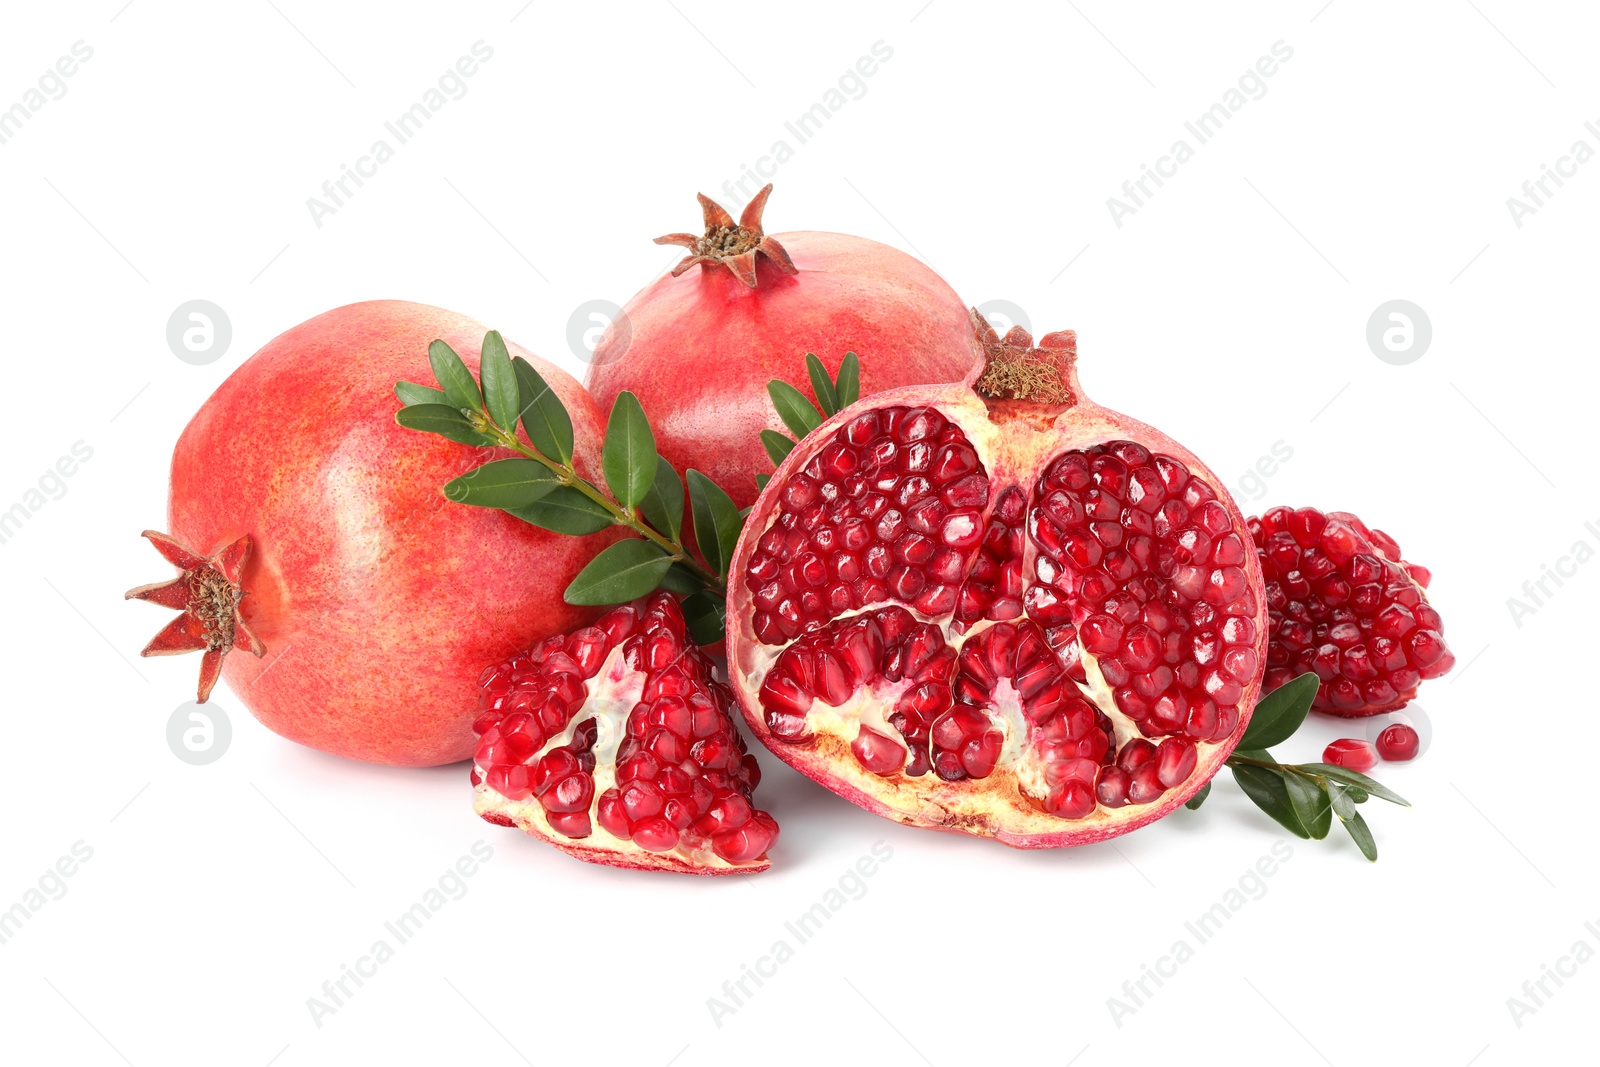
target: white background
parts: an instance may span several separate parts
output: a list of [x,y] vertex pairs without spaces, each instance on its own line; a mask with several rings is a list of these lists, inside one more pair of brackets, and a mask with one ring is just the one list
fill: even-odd
[[[1591,810],[1596,728],[1587,669],[1600,564],[1587,563],[1519,621],[1506,603],[1581,540],[1600,547],[1591,429],[1600,161],[1583,167],[1518,228],[1505,202],[1600,121],[1595,13],[1582,5],[1346,0],[1235,4],[813,4],[781,8],[695,0],[618,5],[229,3],[103,0],[12,8],[0,38],[0,108],[12,105],[80,39],[94,55],[0,150],[6,393],[0,511],[17,502],[80,439],[94,454],[0,551],[8,614],[0,910],[17,902],[80,840],[93,854],[0,950],[0,1045],[8,1062],[199,1064],[670,1062],[1130,1063],[1256,1057],[1283,1064],[1572,1062],[1600,986],[1600,964],[1584,965],[1518,1026],[1506,1002],[1583,940],[1600,950]],[[1240,502],[1248,512],[1278,502],[1357,510],[1429,567],[1458,669],[1422,691],[1435,741],[1419,761],[1378,771],[1416,806],[1367,805],[1382,857],[1368,865],[1347,839],[1299,843],[1217,936],[1201,945],[1187,929],[1285,836],[1222,778],[1207,806],[1098,847],[1032,854],[879,821],[769,760],[759,797],[784,826],[769,874],[710,881],[593,868],[472,816],[464,766],[418,771],[353,765],[277,739],[220,688],[234,738],[222,760],[193,768],[168,751],[164,726],[192,687],[197,660],[134,658],[165,616],[120,594],[169,571],[137,533],[163,524],[168,451],[191,412],[253,349],[309,315],[361,298],[404,297],[465,311],[581,375],[566,321],[588,299],[623,301],[681,255],[648,239],[698,226],[697,189],[714,196],[783,137],[796,152],[776,173],[768,228],[844,230],[916,251],[973,303],[1005,299],[1025,309],[1035,329],[1077,328],[1084,384],[1098,400],[1165,428],[1234,484],[1280,441],[1293,455]],[[494,57],[345,207],[315,226],[305,203],[481,39]],[[306,1004],[481,839],[494,853],[455,899],[319,1027]],[[1281,39],[1294,56],[1145,206],[1115,226],[1106,204]],[[215,364],[180,363],[164,340],[172,309],[200,297],[227,310],[234,340]],[[1426,309],[1434,340],[1419,362],[1393,367],[1367,348],[1368,315],[1396,297]],[[783,925],[816,903],[880,840],[893,852],[817,937],[799,946]],[[806,145],[784,131],[880,40],[894,54]],[[706,1003],[782,938],[796,953],[719,1027]],[[1119,1024],[1107,1004],[1182,939],[1194,955]],[[1317,720],[1278,752],[1305,761],[1347,728]]]

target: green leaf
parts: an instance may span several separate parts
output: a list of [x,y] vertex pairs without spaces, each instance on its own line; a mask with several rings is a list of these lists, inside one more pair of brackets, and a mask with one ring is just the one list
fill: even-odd
[[448,405],[448,398],[441,390],[404,381],[395,383],[394,393],[404,405],[433,404],[441,404]]
[[758,492],[764,490],[771,479],[771,475],[765,474],[757,474],[755,478],[758,488]]
[[574,437],[570,417],[560,398],[537,371],[523,358],[519,356],[512,360],[518,383],[521,419],[529,440],[540,453],[569,467],[574,453]]
[[1286,773],[1283,777],[1290,801],[1300,821],[1313,839],[1321,840],[1326,837],[1331,826],[1333,809],[1322,785],[1298,774]]
[[1185,803],[1185,807],[1189,810],[1198,810],[1207,798],[1211,790],[1211,782],[1207,781],[1196,794]]
[[1347,821],[1356,814],[1355,800],[1346,788],[1330,778],[1325,785],[1331,806],[1335,814],[1343,821]]
[[606,481],[617,501],[627,507],[635,507],[642,501],[656,480],[658,458],[653,434],[637,397],[629,391],[622,391],[616,398],[608,422],[602,456],[602,464]]
[[640,505],[640,509],[653,528],[675,542],[679,540],[684,506],[684,487],[675,470],[664,458],[657,456],[655,479]]
[[830,416],[836,413],[840,408],[839,398],[834,384],[821,360],[814,353],[806,353],[806,363],[809,377],[818,403],[824,416]]
[[396,422],[406,428],[435,434],[457,442],[472,445],[492,445],[490,440],[472,429],[472,425],[457,407],[446,404],[417,404],[400,409],[395,415]]
[[[1352,785],[1341,786],[1342,791],[1356,804],[1364,804],[1370,797],[1369,792],[1361,787]],[[1337,784],[1330,778],[1330,789],[1332,784]]]
[[457,408],[477,411],[482,410],[483,404],[477,381],[454,350],[444,340],[434,340],[429,347],[429,360],[434,374],[447,398],[449,404]]
[[671,557],[655,543],[638,538],[631,538],[611,545],[594,558],[570,583],[563,596],[568,604],[592,606],[626,603],[655,590],[672,564]]
[[1284,741],[1296,731],[1304,720],[1316,695],[1319,683],[1317,676],[1308,672],[1293,679],[1269,693],[1258,702],[1247,730],[1240,742],[1242,748],[1269,748]]
[[1376,861],[1378,853],[1375,841],[1369,828],[1360,813],[1356,811],[1351,818],[1341,820],[1344,826],[1363,854],[1370,861]]
[[658,588],[684,596],[703,591],[705,586],[701,579],[680,562],[674,562],[660,581]]
[[725,621],[725,600],[723,596],[703,590],[686,597],[681,605],[689,635],[700,645],[712,645],[723,638]]
[[768,392],[774,407],[784,423],[798,439],[820,426],[822,419],[811,403],[794,387],[780,380],[773,380],[768,382]]
[[519,384],[504,341],[498,331],[491,330],[484,336],[480,358],[480,374],[487,411],[491,419],[504,430],[514,433],[520,413]]
[[842,362],[836,380],[836,392],[840,408],[848,407],[858,399],[860,386],[859,375],[860,360],[855,352],[847,352]]
[[784,434],[768,429],[764,429],[759,432],[762,443],[769,457],[775,466],[779,465],[795,447],[796,442]]
[[551,491],[536,502],[523,507],[507,509],[508,513],[541,528],[568,535],[584,535],[596,532],[613,524],[613,517],[606,509],[573,487],[561,486]]
[[696,538],[702,554],[711,570],[718,575],[723,575],[729,565],[741,526],[739,512],[728,494],[707,477],[696,470],[690,469],[687,475]]
[[1301,822],[1292,803],[1282,774],[1276,771],[1247,765],[1229,766],[1236,781],[1244,792],[1253,802],[1287,830],[1301,838],[1310,838],[1310,833]]
[[517,458],[500,460],[487,463],[447,483],[444,488],[444,495],[453,502],[477,506],[507,509],[518,508],[534,503],[558,486],[556,475],[543,464],[534,460]]
[[1410,807],[1409,802],[1399,795],[1368,776],[1336,765],[1321,763],[1309,763],[1298,765],[1306,771],[1332,779],[1346,785],[1359,787],[1372,795],[1401,806]]

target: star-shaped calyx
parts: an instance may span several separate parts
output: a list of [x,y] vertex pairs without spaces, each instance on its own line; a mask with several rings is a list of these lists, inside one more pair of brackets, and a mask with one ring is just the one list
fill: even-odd
[[205,703],[219,676],[225,655],[235,647],[242,647],[260,658],[266,648],[248,627],[239,610],[245,593],[241,585],[242,572],[251,547],[248,535],[215,549],[210,556],[202,556],[163,533],[146,530],[143,534],[167,560],[183,572],[173,579],[137,587],[124,595],[128,599],[141,599],[182,612],[163,628],[140,653],[143,657],[171,655],[203,650],[197,702]]
[[725,266],[749,288],[757,288],[757,257],[764,254],[780,271],[795,275],[798,271],[782,244],[762,230],[762,215],[773,186],[769,183],[746,205],[737,224],[726,210],[703,194],[697,194],[703,210],[705,234],[675,233],[656,238],[654,243],[679,245],[690,250],[691,254],[678,263],[671,272],[675,278],[698,263],[707,267]]

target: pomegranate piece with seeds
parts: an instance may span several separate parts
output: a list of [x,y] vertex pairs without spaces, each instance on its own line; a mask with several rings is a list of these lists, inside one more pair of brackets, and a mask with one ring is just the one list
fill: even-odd
[[475,809],[486,821],[520,828],[583,860],[617,866],[712,875],[764,870],[779,828],[770,815],[753,807],[751,795],[760,773],[733,723],[730,690],[712,678],[711,663],[685,635],[685,619],[672,596],[660,592],[634,604],[613,609],[591,626],[550,638],[484,670],[479,681],[481,713],[473,728],[480,735],[471,777],[476,790]]
[[1334,741],[1327,745],[1323,754],[1324,762],[1342,767],[1359,773],[1368,771],[1376,765],[1379,759],[1379,753],[1372,743],[1364,740],[1351,738],[1343,738]]
[[1068,330],[1033,341],[1020,327],[1001,338],[974,312],[971,320],[986,357],[963,384],[894,389],[855,403],[802,440],[780,467],[747,522],[732,563],[728,615],[730,678],[746,721],[779,757],[859,806],[902,822],[989,837],[1017,847],[1054,847],[1108,838],[1158,818],[1189,799],[1220,767],[1241,736],[1261,689],[1266,633],[1265,593],[1245,522],[1220,481],[1195,456],[1159,431],[1088,401],[1077,381],[1075,336]]
[[1440,614],[1429,605],[1425,590],[1432,576],[1427,569],[1403,561],[1396,541],[1349,513],[1276,507],[1249,523],[1265,581],[1269,613],[1266,686],[1268,691],[1307,671],[1316,673],[1321,683],[1312,709],[1342,717],[1364,717],[1403,707],[1414,698],[1421,681],[1445,675],[1456,663],[1443,638]]

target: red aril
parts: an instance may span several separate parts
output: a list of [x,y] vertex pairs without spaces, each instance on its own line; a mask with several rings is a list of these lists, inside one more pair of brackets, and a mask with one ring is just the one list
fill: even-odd
[[1372,743],[1361,739],[1343,738],[1331,742],[1324,750],[1323,761],[1358,772],[1366,772],[1376,765],[1379,759],[1379,753]]
[[1036,347],[1021,327],[1000,338],[973,312],[986,360],[963,384],[892,389],[846,408],[801,441],[777,471],[744,527],[729,574],[728,641],[731,681],[747,723],[779,757],[854,803],[901,822],[991,837],[1021,848],[1071,845],[1118,835],[1160,817],[1185,801],[1216,773],[1243,733],[1260,690],[1265,650],[1265,599],[1245,522],[1220,481],[1199,459],[1158,430],[1095,404],[1080,390],[1072,332],[1047,334]]
[[1315,672],[1321,682],[1312,709],[1341,717],[1361,717],[1401,708],[1414,698],[1421,681],[1445,675],[1456,662],[1443,639],[1439,613],[1430,606],[1425,590],[1432,576],[1427,569],[1403,561],[1396,541],[1349,513],[1277,507],[1250,521],[1250,531],[1259,554],[1270,614],[1266,682],[1268,691],[1303,673]]
[[934,271],[905,253],[870,240],[836,233],[805,231],[766,234],[761,223],[771,185],[752,198],[737,222],[721,207],[701,194],[705,234],[669,234],[657,242],[684,246],[690,253],[675,269],[634,296],[597,344],[586,384],[604,411],[623,389],[635,393],[652,423],[659,451],[677,470],[697,469],[722,486],[742,509],[757,497],[755,476],[771,469],[758,435],[762,429],[783,430],[766,392],[769,380],[785,380],[814,400],[813,387],[801,371],[806,353],[815,353],[833,376],[848,351],[860,355],[860,395],[915,383],[959,381],[978,358],[961,299]]
[[1420,748],[1420,739],[1416,730],[1408,724],[1397,723],[1387,727],[1379,733],[1376,743],[1376,751],[1385,761],[1409,761],[1418,755]]
[[[167,536],[147,535],[182,574],[128,594],[182,611],[145,649],[146,656],[204,650],[199,696],[204,701],[220,672],[253,715],[280,735],[330,753],[373,762],[415,766],[456,762],[471,755],[475,679],[482,665],[536,639],[584,624],[597,612],[565,604],[561,591],[614,533],[579,538],[542,530],[499,510],[452,505],[439,490],[449,480],[508,451],[472,448],[396,425],[395,381],[430,380],[429,343],[443,338],[475,372],[485,327],[459,314],[415,303],[375,300],[326,312],[278,336],[240,365],[202,406],[179,437],[172,461]],[[511,344],[543,376],[571,413],[579,472],[596,476],[603,419],[576,380]],[[256,655],[226,655],[237,644]]]
[[760,771],[733,724],[730,691],[712,677],[711,662],[686,638],[684,617],[672,596],[660,592],[634,604],[610,610],[593,625],[547,639],[484,669],[479,680],[480,715],[472,727],[480,736],[471,777],[476,790],[475,808],[486,821],[520,828],[583,860],[617,866],[710,875],[758,871],[768,868],[767,850],[777,838],[777,823],[750,802]]

